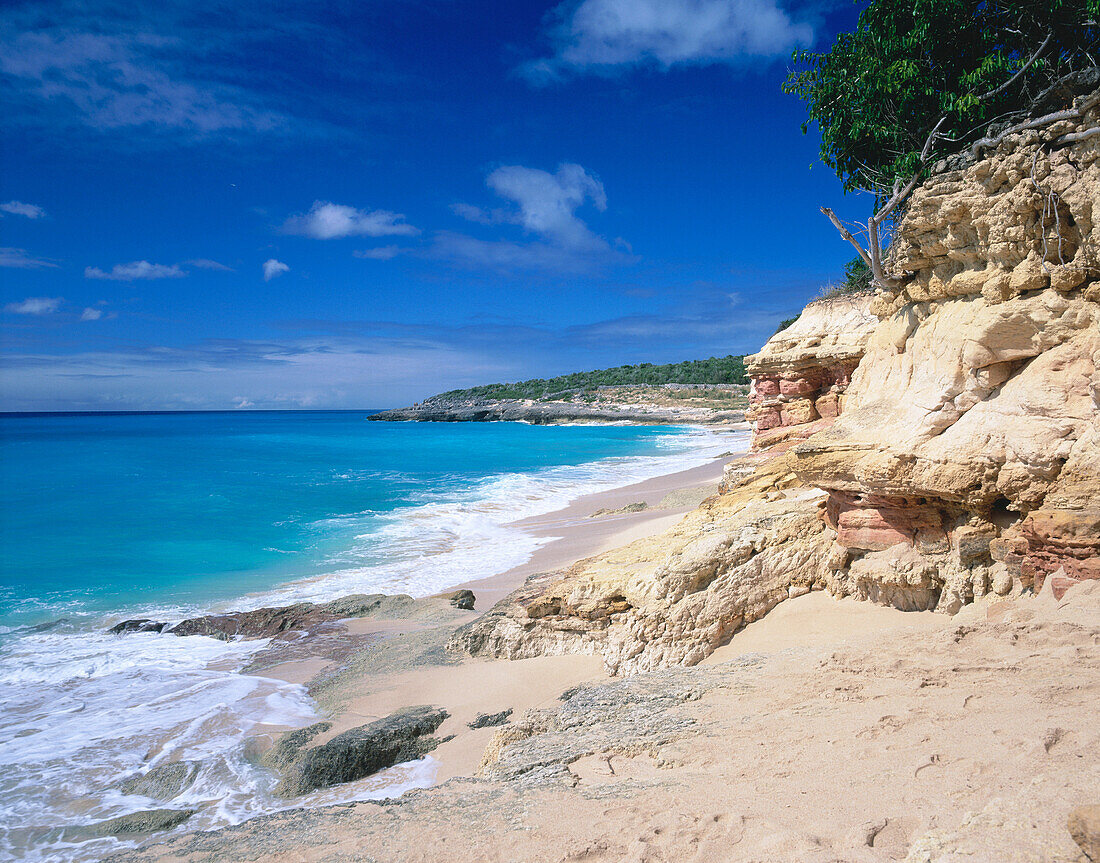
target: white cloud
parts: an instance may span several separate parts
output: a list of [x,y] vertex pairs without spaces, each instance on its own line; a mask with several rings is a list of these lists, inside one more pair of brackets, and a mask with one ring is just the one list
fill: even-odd
[[25,249],[8,247],[0,247],[0,267],[27,269],[50,268],[59,266],[55,263],[44,259],[32,257]]
[[405,215],[383,210],[364,211],[350,206],[316,200],[308,213],[291,216],[283,226],[283,232],[306,236],[317,239],[331,239],[352,236],[411,236],[419,233],[418,229],[404,221]]
[[503,166],[493,171],[486,179],[487,186],[512,206],[488,210],[465,204],[455,204],[452,209],[457,215],[480,224],[513,224],[521,226],[533,238],[525,242],[504,240],[488,241],[454,232],[439,232],[432,251],[436,254],[465,264],[501,270],[518,269],[544,269],[573,272],[589,269],[595,264],[629,259],[592,230],[576,213],[588,201],[599,211],[607,210],[607,196],[602,183],[578,164],[563,163],[555,173],[522,166]]
[[61,305],[63,298],[57,297],[31,297],[19,302],[9,303],[4,307],[4,311],[15,314],[34,315],[44,315],[54,313]]
[[395,245],[388,245],[369,249],[353,251],[353,256],[364,259],[381,260],[389,260],[409,250]]
[[584,0],[578,5],[571,3],[561,5],[554,12],[557,22],[548,33],[555,55],[523,65],[519,71],[536,83],[556,79],[564,72],[608,72],[648,63],[664,69],[678,65],[733,64],[750,57],[778,56],[813,42],[813,27],[794,21],[776,0]]
[[201,258],[186,261],[185,264],[196,268],[224,272],[234,272],[233,268],[214,260]]
[[144,260],[121,264],[116,264],[108,273],[97,267],[86,267],[84,272],[85,278],[91,279],[121,281],[148,280],[183,277],[187,274],[177,265],[154,264]]
[[20,215],[33,220],[45,217],[46,212],[39,206],[14,200],[5,203],[0,203],[0,211],[16,215]]
[[592,233],[584,222],[575,215],[575,211],[589,199],[600,212],[606,210],[607,198],[603,185],[577,164],[564,163],[554,175],[542,170],[518,166],[504,166],[493,171],[486,180],[487,185],[500,196],[515,203],[519,207],[514,220],[527,230],[565,247],[574,249],[600,247],[606,247],[606,242]]
[[264,262],[262,266],[264,281],[269,281],[291,270],[288,265],[276,259],[272,258]]
[[59,354],[11,354],[0,368],[0,401],[10,410],[74,409],[285,408],[312,407],[374,408],[406,404],[431,392],[509,377],[512,366],[490,362],[482,349],[468,349],[428,339],[404,338],[335,338],[263,342],[223,340],[183,348],[165,345],[142,349]]
[[86,307],[83,311],[80,317],[80,321],[92,321],[100,319],[103,314],[102,310],[90,307]]

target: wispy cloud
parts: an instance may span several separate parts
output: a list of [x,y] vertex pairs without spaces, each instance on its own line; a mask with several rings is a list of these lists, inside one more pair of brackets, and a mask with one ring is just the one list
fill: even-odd
[[398,405],[422,396],[425,390],[443,390],[457,379],[463,386],[504,376],[508,367],[487,361],[482,354],[424,338],[305,338],[280,341],[212,340],[185,347],[153,346],[141,349],[50,355],[31,353],[8,355],[0,369],[0,397],[11,410],[51,409],[63,405],[73,409],[227,408],[241,406],[272,408],[340,407],[365,408]]
[[0,211],[11,214],[23,216],[29,219],[35,220],[46,217],[46,211],[41,207],[36,205],[14,200],[4,203],[0,203]]
[[57,311],[64,299],[60,297],[31,297],[19,302],[8,303],[4,308],[5,312],[24,315],[44,315],[51,314]]
[[408,251],[408,249],[394,245],[387,245],[370,249],[358,250],[353,251],[353,256],[358,258],[374,260],[389,260],[403,253]]
[[0,247],[0,267],[27,269],[52,268],[58,266],[56,262],[31,256],[25,249],[8,247]]
[[104,31],[104,20],[83,20],[78,5],[69,16],[59,3],[56,19],[43,14],[21,18],[13,14],[0,34],[0,69],[8,78],[18,96],[39,103],[66,107],[70,117],[85,125],[101,130],[154,127],[196,137],[235,132],[269,131],[282,125],[286,118],[262,105],[253,94],[231,83],[194,77],[194,64],[180,61],[195,54],[194,45],[179,35],[122,27]]
[[99,268],[90,266],[85,269],[84,276],[89,279],[119,281],[152,280],[183,277],[188,274],[178,265],[155,264],[144,260],[114,265],[109,272]]
[[601,182],[578,164],[562,163],[555,173],[523,166],[503,166],[491,172],[486,179],[486,186],[510,205],[487,210],[467,204],[454,204],[451,210],[461,217],[483,225],[504,224],[519,225],[530,239],[523,242],[508,240],[485,240],[455,232],[445,231],[437,234],[432,253],[462,264],[501,270],[520,269],[545,269],[565,271],[581,271],[604,262],[630,260],[589,227],[576,213],[588,202],[600,213],[607,209],[607,195]]
[[405,222],[405,215],[385,210],[366,211],[350,206],[321,201],[315,201],[308,213],[291,216],[284,224],[282,229],[285,233],[305,236],[317,239],[332,239],[353,236],[412,236],[420,233],[417,228]]
[[81,314],[80,319],[82,321],[90,321],[99,320],[103,315],[103,310],[91,307],[86,307]]
[[286,264],[276,259],[272,258],[264,262],[262,266],[263,276],[265,282],[270,281],[289,271],[290,267]]
[[233,268],[211,259],[199,258],[185,261],[184,264],[195,268],[223,272],[234,272]]
[[653,65],[663,69],[681,65],[732,64],[744,62],[745,58],[785,55],[795,47],[812,44],[814,30],[810,24],[797,22],[776,0],[584,0],[578,4],[574,2],[563,3],[552,14],[547,37],[553,48],[553,55],[524,64],[518,71],[534,83],[547,83],[569,74],[595,73],[607,74],[642,65]]

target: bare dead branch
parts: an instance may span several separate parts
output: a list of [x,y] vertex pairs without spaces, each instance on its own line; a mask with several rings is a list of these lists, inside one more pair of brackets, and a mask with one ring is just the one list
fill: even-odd
[[844,239],[852,245],[857,251],[859,255],[868,266],[873,268],[871,257],[869,255],[851,233],[843,224],[832,209],[827,207],[821,207],[820,209],[823,214],[827,216]]
[[921,172],[931,152],[934,142],[938,136],[940,128],[948,118],[945,114],[937,123],[928,136],[922,149],[916,171],[904,187],[898,188],[899,180],[895,181],[893,194],[887,202],[872,218],[875,230],[889,215],[912,191],[918,181]]
[[1057,139],[1052,143],[1051,147],[1061,147],[1087,139],[1100,134],[1100,126],[1096,126],[1088,129],[1073,133],[1069,133]]
[[879,230],[879,223],[872,217],[868,223],[871,266],[872,274],[875,282],[883,287],[900,287],[901,281],[886,274],[882,261]]
[[1100,102],[1100,91],[1091,96],[1076,107],[1052,113],[1036,119],[1024,122],[1008,128],[995,137],[985,137],[975,142],[971,147],[972,152],[976,157],[981,149],[994,147],[1001,143],[1008,135],[1027,130],[1042,127],[1063,120],[1079,119],[1094,105]]

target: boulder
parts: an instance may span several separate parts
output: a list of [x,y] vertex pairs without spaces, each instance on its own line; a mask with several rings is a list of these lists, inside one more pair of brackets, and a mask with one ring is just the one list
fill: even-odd
[[499,726],[505,724],[514,711],[510,708],[500,712],[491,714],[481,713],[472,721],[468,725],[469,728],[474,729]]
[[1072,837],[1090,863],[1100,863],[1100,803],[1076,808],[1069,815],[1067,822],[1067,827]]
[[77,841],[77,835],[82,839],[90,838],[142,834],[171,829],[187,821],[194,813],[193,809],[155,809],[139,811],[77,828],[64,828],[63,838]]
[[404,709],[372,723],[348,730],[317,746],[300,750],[291,760],[274,792],[278,796],[286,798],[299,796],[315,790],[359,779],[399,763],[417,759],[434,749],[441,741],[431,736],[449,715],[444,709],[428,706],[417,706]]
[[449,600],[451,605],[461,610],[466,610],[470,611],[474,610],[476,598],[473,592],[467,588],[454,593],[449,596]]
[[121,783],[120,789],[123,793],[141,795],[155,799],[167,801],[179,796],[194,780],[201,763],[194,761],[180,761],[154,767],[145,773],[130,778]]
[[150,619],[129,619],[121,622],[112,627],[108,631],[112,634],[125,634],[141,632],[149,632],[160,633],[167,624],[164,622],[157,621]]

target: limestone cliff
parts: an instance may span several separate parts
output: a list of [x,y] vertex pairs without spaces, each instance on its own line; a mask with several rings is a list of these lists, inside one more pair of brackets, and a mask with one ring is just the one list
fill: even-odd
[[865,293],[825,298],[810,304],[793,324],[774,335],[757,354],[745,358],[746,370],[751,379],[750,406],[745,418],[753,423],[753,449],[765,449],[801,440],[830,425],[843,409],[847,389],[852,375],[864,353],[866,344],[879,321],[871,312],[872,294]]
[[1065,123],[1007,138],[994,151],[964,169],[938,175],[915,192],[890,247],[889,266],[910,275],[900,290],[878,294],[872,308],[882,319],[848,388],[845,410],[835,424],[794,449],[794,467],[802,481],[829,492],[825,518],[836,533],[837,589],[909,607],[954,610],[978,594],[1041,586],[1045,577],[1059,571],[1058,592],[1072,579],[1100,576],[1100,347],[1100,263],[1096,220],[1100,220],[1100,135],[1055,150],[1049,143],[1062,135],[1097,126],[1097,107],[1079,127]]
[[1039,591],[1048,579],[1056,596],[1082,578],[1100,578],[1100,236],[1100,135],[1078,135],[1065,146],[1052,146],[1056,138],[1098,126],[1096,96],[1086,120],[1013,135],[958,170],[942,171],[915,192],[896,231],[888,263],[893,272],[907,274],[901,289],[815,304],[746,363],[753,380],[751,417],[756,423],[755,443],[772,451],[732,463],[720,493],[670,531],[534,580],[453,638],[454,648],[512,658],[567,652],[600,654],[613,674],[698,662],[743,624],[761,616],[789,595],[816,588],[910,609],[954,611],[977,596]]

